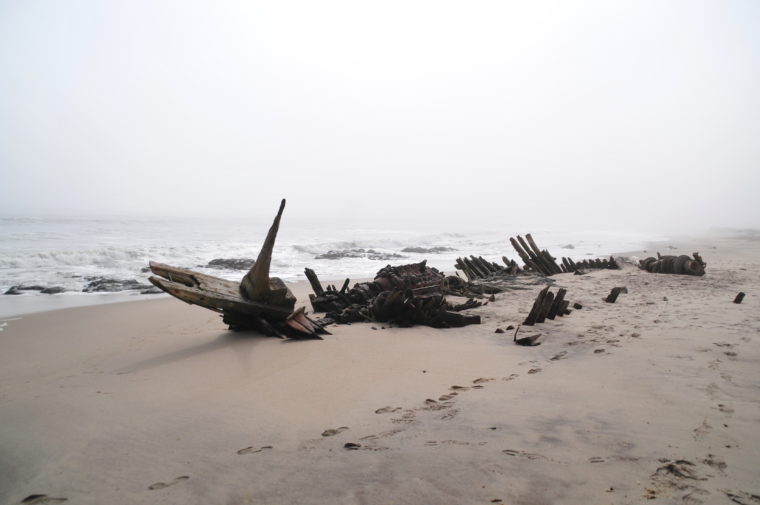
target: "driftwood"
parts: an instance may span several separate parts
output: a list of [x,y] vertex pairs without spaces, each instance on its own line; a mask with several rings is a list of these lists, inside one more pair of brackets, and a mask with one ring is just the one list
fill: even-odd
[[657,258],[651,257],[644,259],[639,262],[639,267],[651,273],[661,273],[700,276],[704,275],[706,264],[696,251],[691,259],[688,255],[675,256],[671,255],[664,255],[657,254]]
[[320,338],[319,335],[327,333],[319,323],[307,317],[303,308],[294,311],[296,298],[282,280],[276,277],[269,277],[272,251],[285,205],[283,198],[278,212],[270,229],[255,263],[239,283],[172,266],[150,262],[150,269],[155,275],[149,278],[150,282],[162,290],[189,304],[195,304],[222,314],[224,322],[233,330],[243,330],[252,329],[271,336],[299,338]]
[[420,324],[436,327],[457,327],[480,323],[480,316],[459,314],[458,311],[479,306],[480,302],[469,300],[464,304],[453,306],[446,302],[443,291],[444,275],[436,269],[427,266],[425,261],[418,263],[400,266],[387,266],[379,271],[372,282],[357,283],[352,289],[347,289],[348,279],[344,284],[343,289],[338,290],[331,286],[324,288],[313,270],[306,268],[306,275],[314,292],[310,297],[313,309],[317,312],[326,312],[323,323],[348,323],[360,321],[392,322],[400,326]]

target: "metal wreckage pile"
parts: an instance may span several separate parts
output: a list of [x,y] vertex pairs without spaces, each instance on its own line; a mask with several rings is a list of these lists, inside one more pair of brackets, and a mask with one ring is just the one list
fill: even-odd
[[[231,330],[255,330],[266,335],[293,338],[318,338],[328,333],[324,328],[327,324],[366,321],[385,322],[400,326],[425,325],[441,328],[480,324],[480,316],[462,312],[489,303],[476,300],[488,297],[492,301],[495,293],[544,285],[524,323],[530,325],[570,313],[563,288],[555,295],[549,291],[553,275],[571,272],[582,274],[584,269],[620,269],[614,258],[577,262],[563,257],[559,265],[548,251],[539,249],[531,235],[509,239],[524,264],[521,268],[515,261],[503,257],[504,266],[479,257],[457,258],[455,268],[466,276],[447,276],[423,262],[399,266],[387,266],[378,271],[373,281],[357,283],[351,289],[347,278],[339,290],[334,285],[324,288],[313,270],[306,268],[305,272],[314,292],[309,298],[315,312],[326,313],[322,319],[316,320],[307,316],[304,307],[294,310],[296,298],[281,279],[269,276],[272,252],[285,204],[284,198],[256,261],[239,283],[180,268],[150,261],[150,282],[164,291],[190,304],[196,304],[221,314]],[[646,260],[649,271],[683,273],[698,271],[696,261],[704,272],[704,264],[695,252],[695,261],[683,255],[672,261],[665,257]],[[445,299],[447,295],[465,297],[468,301],[453,305]]]

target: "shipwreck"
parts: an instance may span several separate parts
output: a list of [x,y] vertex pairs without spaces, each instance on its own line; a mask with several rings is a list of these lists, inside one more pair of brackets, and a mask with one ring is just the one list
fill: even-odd
[[150,261],[150,270],[154,275],[148,279],[154,286],[187,303],[198,305],[221,314],[224,322],[233,330],[255,330],[270,336],[298,338],[321,338],[320,335],[328,333],[321,324],[306,315],[304,307],[294,310],[296,298],[281,279],[269,276],[272,252],[286,202],[284,198],[269,230],[256,261],[240,282],[232,281],[185,269]]

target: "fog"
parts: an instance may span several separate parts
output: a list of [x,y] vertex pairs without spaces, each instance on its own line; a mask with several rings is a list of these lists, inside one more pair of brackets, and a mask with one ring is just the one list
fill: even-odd
[[288,217],[358,223],[432,223],[459,228],[469,223],[533,226],[578,226],[666,230],[760,226],[760,3],[755,1],[411,2],[94,1],[0,1],[0,215],[235,217],[272,216],[281,197],[288,197]]

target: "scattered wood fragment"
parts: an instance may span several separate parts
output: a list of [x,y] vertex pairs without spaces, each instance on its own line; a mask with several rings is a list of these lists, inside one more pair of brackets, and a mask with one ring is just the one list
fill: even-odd
[[657,252],[657,258],[651,257],[644,259],[639,262],[639,267],[651,273],[661,273],[700,276],[705,274],[706,263],[702,259],[698,252],[693,252],[693,259],[686,255],[675,256],[671,255],[662,255]]
[[733,303],[737,304],[741,304],[745,296],[745,293],[743,292],[739,292],[733,301]]
[[150,269],[155,275],[148,278],[153,285],[189,304],[195,304],[222,314],[223,320],[233,330],[255,330],[271,336],[298,338],[322,338],[318,335],[327,333],[320,324],[307,316],[303,308],[293,311],[297,299],[281,279],[269,276],[272,252],[285,204],[284,198],[256,261],[239,283],[164,264],[150,262]]
[[515,344],[523,346],[536,346],[542,344],[538,340],[542,334],[536,334],[528,336],[522,337],[518,339],[517,336],[521,326],[519,324],[513,336],[513,340]]
[[618,297],[621,293],[628,293],[628,291],[626,287],[614,287],[611,291],[609,295],[605,298],[605,302],[610,303],[615,303]]

